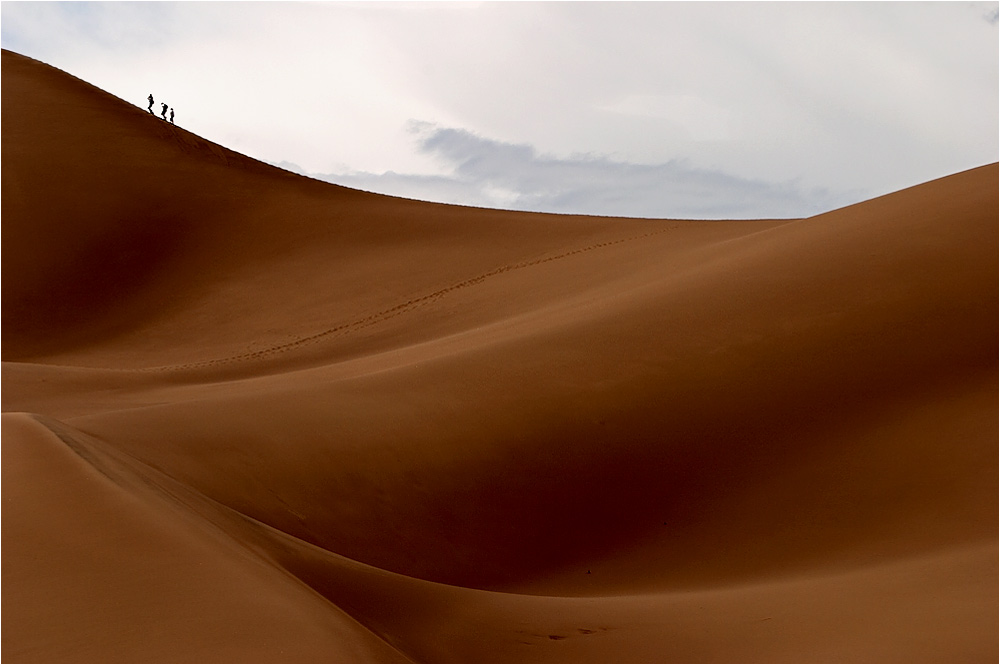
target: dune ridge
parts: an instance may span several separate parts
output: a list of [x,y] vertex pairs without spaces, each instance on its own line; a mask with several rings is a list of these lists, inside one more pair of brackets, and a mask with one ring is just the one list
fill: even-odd
[[997,660],[997,164],[988,165],[808,219],[691,221],[550,215],[433,204],[349,190],[270,167],[209,142],[45,64],[3,50],[3,659],[13,661],[481,662],[984,661]]

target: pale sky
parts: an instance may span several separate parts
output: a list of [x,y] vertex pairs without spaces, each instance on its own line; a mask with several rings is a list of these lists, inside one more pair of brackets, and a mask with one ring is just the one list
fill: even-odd
[[45,61],[145,109],[147,94],[175,108],[177,125],[239,152],[332,182],[411,198],[525,210],[648,217],[739,218],[807,216],[998,160],[998,60],[998,2],[735,2],[368,2],[1,2],[2,47]]

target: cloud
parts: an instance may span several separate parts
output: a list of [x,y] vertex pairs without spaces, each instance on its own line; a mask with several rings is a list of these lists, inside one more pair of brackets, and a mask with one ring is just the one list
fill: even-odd
[[[294,162],[315,173],[336,173],[372,189],[399,188],[393,193],[486,205],[527,206],[533,202],[563,211],[591,202],[595,213],[657,215],[804,214],[842,202],[841,193],[864,190],[871,197],[998,159],[998,43],[996,2],[786,3],[647,2],[330,2],[100,2],[1,2],[3,45],[56,66],[144,108],[148,93],[176,108],[180,124],[197,134],[259,159]],[[416,142],[406,128],[410,117],[435,122]],[[686,198],[680,181],[700,192]],[[587,183],[604,194],[582,190]]]
[[[342,174],[306,174],[326,181],[360,189],[418,199],[477,206],[562,213],[655,218],[696,218],[700,219],[801,217],[819,213],[866,198],[859,192],[833,193],[821,188],[803,189],[794,182],[775,183],[736,177],[717,170],[699,168],[682,159],[656,164],[639,164],[615,160],[603,155],[582,154],[563,158],[541,154],[529,144],[515,144],[482,137],[464,129],[441,127],[430,123],[414,122],[411,126],[420,151],[438,160],[448,173],[444,175],[351,172]],[[283,164],[286,169],[303,172],[293,165]]]

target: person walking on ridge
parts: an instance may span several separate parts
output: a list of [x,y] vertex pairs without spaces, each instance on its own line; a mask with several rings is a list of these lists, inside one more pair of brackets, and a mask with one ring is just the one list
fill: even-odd
[[164,120],[167,120],[166,115],[168,107],[165,103],[161,103],[161,115]]
[[151,93],[148,97],[148,110],[150,114],[154,114],[153,113],[152,107],[154,103],[154,99],[152,94]]
[[169,116],[170,114],[170,123],[173,124],[174,124],[174,110],[171,106]]

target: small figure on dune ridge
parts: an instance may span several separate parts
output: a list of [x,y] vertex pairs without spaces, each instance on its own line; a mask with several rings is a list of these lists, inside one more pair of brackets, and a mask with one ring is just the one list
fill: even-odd
[[[166,103],[161,103],[161,116],[164,121],[168,120],[167,112],[169,108],[169,122],[174,125],[175,112],[173,108],[168,106]],[[147,98],[148,102],[148,106],[147,109],[149,113],[155,116],[153,109],[154,101],[154,96],[150,93]]]

